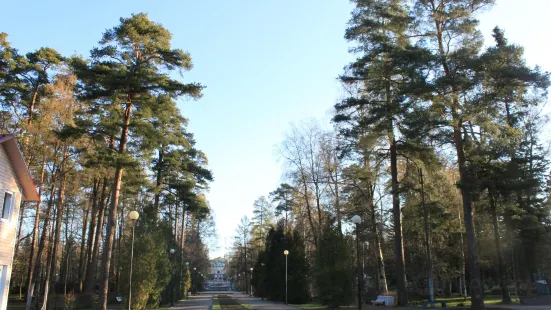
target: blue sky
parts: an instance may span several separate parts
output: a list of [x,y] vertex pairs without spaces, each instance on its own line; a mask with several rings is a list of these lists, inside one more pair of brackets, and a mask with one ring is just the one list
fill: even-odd
[[[286,0],[278,1],[228,0],[114,1],[48,1],[27,1],[25,10],[19,1],[9,1],[2,4],[3,11],[0,30],[7,32],[13,46],[25,52],[44,46],[55,48],[65,55],[78,54],[87,56],[89,51],[99,40],[103,31],[118,24],[118,18],[145,11],[151,19],[164,25],[173,35],[173,46],[191,52],[195,68],[184,76],[184,80],[199,82],[206,86],[203,98],[198,101],[181,102],[180,107],[190,122],[189,128],[196,136],[198,147],[206,153],[215,176],[208,198],[215,212],[220,249],[210,254],[214,256],[222,253],[225,236],[229,242],[242,215],[251,215],[253,202],[259,195],[266,195],[281,183],[281,164],[277,162],[275,148],[281,142],[290,123],[312,118],[327,121],[329,111],[341,94],[336,78],[352,58],[348,53],[348,43],[342,38],[352,6],[347,0]],[[497,0],[497,6],[480,16],[482,33],[490,40],[491,30],[496,24],[502,27],[510,41],[524,46],[529,64],[537,64],[551,72],[550,43],[544,36],[551,27],[548,14],[551,10],[551,0]]]

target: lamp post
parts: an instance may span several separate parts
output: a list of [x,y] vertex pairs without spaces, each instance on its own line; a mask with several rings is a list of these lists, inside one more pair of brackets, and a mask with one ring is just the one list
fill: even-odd
[[[265,263],[262,262],[261,265],[261,269],[260,274],[261,272],[260,281],[260,282],[264,282],[265,275],[265,271],[264,266],[265,268]],[[261,299],[264,300],[264,297],[266,293],[264,283],[259,283],[260,288],[261,286],[260,296],[261,294]]]
[[131,252],[130,263],[129,284],[129,289],[128,306],[128,310],[131,310],[132,286],[132,280],[133,258],[133,254],[134,244],[135,232],[134,234],[135,228],[135,224],[139,217],[139,213],[136,211],[131,211],[128,215],[128,219],[131,221],[132,225],[132,231]]
[[[171,276],[169,284],[169,300],[170,306],[173,306],[174,296],[174,277],[172,273]],[[173,259],[175,253],[175,249],[172,249],[172,247],[169,251],[169,258],[172,264],[174,264]]]
[[358,303],[358,310],[361,310],[362,303],[361,298],[361,287],[363,274],[361,273],[360,264],[360,254],[359,233],[359,225],[361,222],[361,217],[358,215],[354,215],[351,219],[354,224],[355,224],[356,228],[356,236],[357,258],[357,273],[358,283],[357,287]]
[[193,279],[192,284],[193,282],[194,292],[196,296],[197,294],[197,274],[196,267],[194,267],[193,270],[194,270],[193,274]]
[[252,298],[252,285],[253,273],[253,269],[251,266],[250,271],[250,295]]
[[288,260],[287,260],[289,252],[290,251],[286,250],[284,251],[285,259],[285,304],[289,303],[288,302]]

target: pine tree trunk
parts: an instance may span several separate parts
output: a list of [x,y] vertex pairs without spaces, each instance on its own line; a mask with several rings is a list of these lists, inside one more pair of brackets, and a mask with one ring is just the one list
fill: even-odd
[[[33,118],[33,114],[37,99],[39,91],[39,82],[37,81],[33,88],[33,91],[30,104],[29,104],[27,112],[27,121],[26,119],[27,126],[27,130],[29,130],[31,123],[32,125]],[[29,144],[29,136],[27,132],[24,136],[23,147],[22,145],[24,155],[26,156],[25,160],[27,168],[28,167],[30,166],[31,158],[31,154],[34,153],[30,151]]]
[[249,269],[247,265],[247,240],[245,235],[244,237],[244,241],[245,259],[244,263],[245,269],[245,290],[248,294],[249,287],[248,282],[249,281],[248,270]]
[[520,264],[523,278],[526,289],[526,295],[529,296],[533,295],[533,286],[534,280],[533,275],[536,270],[534,267],[534,262],[533,262],[535,254],[529,244],[534,241],[530,238],[534,238],[530,232],[525,234],[521,234],[522,238],[521,249],[521,257],[522,263]]
[[[284,194],[285,198],[284,197],[285,201],[285,232],[289,231],[288,230],[288,213],[289,209],[288,204],[287,193]],[[306,238],[303,239],[306,240]]]
[[63,252],[63,247],[61,247],[62,257],[60,267],[60,279],[63,279],[64,289],[64,298],[66,295],[66,291],[68,271],[69,271],[68,266],[70,248],[71,248],[69,237],[69,213],[68,215],[69,211],[64,212],[67,213],[64,221],[65,226],[64,230],[65,234],[65,242],[64,247],[65,245],[65,249]]
[[22,228],[24,220],[24,214],[26,206],[26,202],[21,201],[20,206],[20,213],[18,231],[17,229],[16,243],[14,249],[15,249],[15,253],[14,258],[17,259],[21,241],[21,238]]
[[93,256],[93,250],[98,240],[96,237],[97,221],[100,217],[99,218],[98,198],[99,188],[101,180],[94,178],[93,182],[92,197],[91,196],[92,203],[91,220],[88,233],[87,248],[87,255],[85,271],[86,271],[83,284],[82,291],[88,293],[92,293],[87,289],[92,285],[89,283],[94,282],[94,278],[95,274],[91,272]]
[[[465,255],[464,236],[462,232],[460,234],[461,246],[461,250],[460,248],[462,261],[462,266],[461,281],[462,279],[461,285],[461,289],[462,295],[464,298],[464,300],[467,300],[468,294],[467,295],[466,276],[466,264]],[[459,225],[463,227],[463,224],[461,216],[461,210],[459,210]]]
[[175,206],[175,214],[174,218],[173,234],[174,238],[176,241],[177,243],[178,233],[178,227],[179,215],[178,211],[179,204],[178,199],[176,199]]
[[[388,286],[387,282],[381,241],[382,237],[382,231],[380,236],[379,232],[377,220],[377,208],[376,203],[374,200],[375,183],[374,182],[368,185],[369,194],[364,196],[370,201],[371,207],[370,214],[371,212],[371,223],[374,249],[377,265],[377,270],[378,288],[383,294],[388,292]],[[369,160],[368,155],[364,154],[364,169],[369,170],[371,165]],[[382,220],[382,212],[381,214],[381,222]]]
[[[127,218],[123,216],[121,216],[121,226],[119,236],[119,254],[118,263],[120,267],[117,272],[117,290],[120,291],[120,285],[121,287],[120,281],[120,277],[122,273],[121,271],[123,262],[123,258],[121,248],[122,240],[125,233],[125,221]],[[124,214],[124,211],[120,213]],[[124,207],[124,202],[123,204],[123,209]]]
[[[51,276],[52,268],[53,242],[55,239],[55,219],[57,219],[57,207],[54,207],[52,216],[54,220],[54,225],[52,225],[52,229],[48,232],[49,238],[46,250],[46,262],[45,266],[46,266],[43,277],[43,281],[36,284],[40,288],[38,292],[43,292],[43,301],[45,298],[46,302],[49,294],[49,286],[45,284],[50,281],[48,280]],[[36,307],[43,309],[43,307],[39,303],[39,299],[36,302]]]
[[164,145],[161,144],[161,145],[158,151],[158,164],[156,178],[156,182],[157,192],[155,193],[154,200],[154,217],[155,223],[158,219],[159,212],[160,196],[160,189],[162,182],[162,173],[164,162]]
[[[109,277],[114,285],[111,287],[111,291],[114,291],[117,286],[116,278],[117,258],[117,254],[119,250],[118,244],[120,244],[121,243],[115,241],[121,240],[119,239],[117,235],[117,227],[120,227],[121,223],[118,220],[116,225],[112,252]],[[119,212],[119,214],[118,218],[120,219],[121,212]]]
[[463,143],[460,131],[460,125],[457,120],[454,130],[454,141],[456,149],[459,167],[461,190],[463,201],[464,220],[466,229],[467,242],[469,265],[470,272],[472,309],[475,310],[484,309],[483,292],[483,284],[480,275],[480,269],[476,247],[476,240],[473,215],[472,210],[472,201],[470,189],[468,187],[471,185],[466,164],[466,160],[463,149]]
[[338,195],[339,195],[338,191],[337,189],[336,196],[336,201],[335,205],[337,220],[337,226],[338,230],[342,235],[342,217],[340,208],[340,204]]
[[83,291],[84,278],[86,265],[84,259],[87,254],[87,249],[90,250],[86,246],[88,240],[86,240],[86,233],[88,229],[89,216],[90,216],[92,203],[91,199],[88,199],[88,205],[86,209],[82,225],[81,238],[80,252],[79,263],[78,273],[79,287],[78,291],[81,292]]
[[185,232],[186,214],[187,213],[186,210],[185,203],[183,204],[182,217],[182,221],[180,235],[180,246],[182,251],[182,255],[184,254],[185,240]]
[[[66,238],[65,247],[66,247],[62,265],[63,269],[61,270],[60,275],[62,275],[64,287],[64,298],[68,297],[67,296],[67,285],[69,273],[70,255],[71,246],[72,246],[71,242],[72,242],[68,237],[68,233],[69,231],[68,226],[68,222],[66,219],[66,230],[65,228],[66,234],[65,232]],[[67,217],[65,218],[68,218],[68,214]]]
[[60,184],[58,190],[58,204],[56,218],[55,235],[50,259],[51,263],[47,265],[46,275],[45,279],[44,290],[44,296],[42,305],[41,309],[46,310],[51,277],[53,273],[55,273],[57,258],[57,254],[59,246],[60,240],[61,229],[63,220],[64,206],[65,190],[65,173],[64,169],[67,156],[66,151],[64,154],[64,158],[61,164],[60,180]]
[[27,300],[31,293],[30,291],[34,286],[32,285],[33,281],[33,273],[35,264],[34,259],[35,261],[34,255],[38,236],[40,213],[40,209],[41,203],[39,200],[36,207],[36,213],[35,218],[32,235],[32,241],[29,258],[27,272],[27,279],[26,284],[27,290],[25,299]]
[[113,250],[114,239],[116,232],[116,226],[118,214],[117,208],[119,195],[123,172],[122,164],[118,164],[115,174],[111,203],[109,212],[109,216],[106,229],[106,234],[104,246],[102,266],[102,279],[100,289],[98,310],[107,310],[107,299],[109,288],[109,279],[111,263],[111,258]]
[[515,286],[515,291],[517,299],[519,298],[521,289],[520,284],[518,270],[517,258],[516,251],[517,253],[516,246],[516,241],[514,237],[514,231],[513,227],[514,227],[510,218],[508,218],[508,223],[509,227],[510,227],[508,236],[510,244],[511,254],[511,258],[512,274]]
[[335,177],[334,184],[335,190],[334,188],[335,194],[335,206],[337,221],[337,227],[340,234],[342,235],[342,220],[340,202],[338,180],[338,168],[335,168]]
[[401,215],[399,191],[397,163],[397,152],[395,139],[392,133],[389,134],[391,143],[390,149],[392,186],[393,218],[395,249],[396,269],[397,274],[398,304],[400,306],[407,306],[408,304],[407,288],[405,276],[405,266],[403,249]]
[[41,204],[42,190],[45,176],[46,158],[46,145],[44,145],[43,152],[43,159],[41,167],[41,175],[40,180],[38,186],[38,195],[40,200],[37,204],[35,218],[32,235],[32,241],[29,258],[27,273],[27,279],[26,284],[27,289],[25,299],[26,300],[29,298],[30,290],[34,288],[33,284],[33,276],[35,264],[35,258],[34,256],[38,240],[39,226],[40,214]]
[[[103,277],[101,285],[99,297],[98,310],[107,310],[107,299],[109,287],[109,275],[112,251],[118,214],[117,209],[123,174],[123,167],[121,162],[117,162],[113,184],[112,196],[109,213],[109,220],[107,226],[107,232],[104,246]],[[132,108],[132,103],[128,102],[125,110],[124,125],[122,130],[118,154],[125,154]]]
[[490,199],[492,219],[493,225],[494,235],[496,250],[496,254],[498,261],[498,266],[499,282],[502,292],[502,301],[505,303],[510,303],[511,299],[507,287],[506,283],[505,270],[505,266],[502,251],[501,239],[499,227],[496,202],[494,197],[492,193],[489,193]]
[[373,242],[375,249],[375,254],[377,263],[378,273],[378,282],[379,290],[383,293],[388,293],[388,288],[385,269],[382,248],[377,227],[378,226],[376,218],[376,205],[372,204],[371,216],[372,226]]
[[26,310],[30,310],[33,303],[33,296],[36,291],[36,296],[35,303],[38,303],[38,298],[40,294],[40,289],[42,273],[42,258],[46,244],[46,239],[50,229],[50,215],[52,211],[54,200],[55,187],[53,182],[54,178],[52,176],[52,184],[50,190],[50,195],[47,206],[46,212],[46,216],[44,219],[43,229],[41,235],[38,248],[36,259],[34,263],[34,277],[34,282],[29,286],[26,306]]
[[[460,108],[460,104],[459,91],[452,85],[452,103],[451,110],[453,126],[453,140],[456,151],[457,160],[459,168],[460,180],[461,187],[460,187],[463,203],[464,220],[466,231],[469,265],[471,286],[470,284],[472,305],[470,309],[477,310],[484,310],[484,300],[483,284],[480,277],[480,269],[476,246],[476,240],[472,208],[472,200],[470,188],[471,184],[468,173],[467,160],[464,152],[462,136],[461,137],[462,120],[459,114]],[[443,29],[435,14],[435,27],[439,50],[439,53],[443,69],[446,76],[453,79],[447,60],[447,56],[444,49]]]
[[63,274],[64,274],[63,280],[64,286],[64,297],[66,301],[67,295],[67,287],[69,275],[70,265],[69,255],[70,255],[71,244],[68,244],[67,246],[65,259],[64,262],[64,270]]
[[98,202],[98,214],[97,223],[95,231],[95,240],[91,254],[92,254],[90,263],[87,268],[87,275],[84,289],[86,293],[91,294],[95,293],[95,286],[96,282],[95,279],[97,271],[97,267],[99,259],[100,242],[103,230],[105,216],[105,212],[106,206],[105,201],[107,193],[108,182],[107,178],[104,178],[102,188],[99,204]]

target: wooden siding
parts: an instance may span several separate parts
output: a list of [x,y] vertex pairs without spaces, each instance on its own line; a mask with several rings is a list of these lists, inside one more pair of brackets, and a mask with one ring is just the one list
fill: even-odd
[[6,282],[4,285],[4,292],[0,292],[0,301],[4,304],[0,304],[0,309],[6,306],[4,303],[7,299],[2,297],[8,297],[9,281],[11,276],[11,272],[13,259],[16,233],[16,229],[18,222],[21,193],[20,188],[16,179],[14,171],[3,146],[0,143],[0,212],[4,202],[5,191],[8,191],[14,194],[14,203],[10,218],[9,220],[0,219],[0,265],[7,266]]

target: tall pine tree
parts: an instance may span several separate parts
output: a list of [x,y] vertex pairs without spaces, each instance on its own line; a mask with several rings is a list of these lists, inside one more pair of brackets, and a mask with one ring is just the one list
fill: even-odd
[[364,161],[369,160],[366,145],[384,145],[378,152],[388,151],[390,166],[390,176],[396,264],[398,289],[398,304],[404,306],[408,304],[404,256],[398,171],[398,158],[404,143],[400,139],[404,121],[415,102],[415,91],[423,81],[419,73],[420,64],[425,54],[412,46],[407,35],[408,26],[413,21],[408,14],[405,0],[357,0],[345,38],[358,44],[351,50],[359,57],[347,67],[347,72],[340,78],[345,84],[356,85],[358,89],[357,93],[335,106],[337,114],[334,118],[334,122],[346,124],[340,134],[356,139],[356,147],[364,150],[359,152],[364,156]]
[[[186,84],[171,78],[169,72],[190,70],[192,66],[190,55],[178,49],[172,49],[170,44],[171,34],[159,24],[150,21],[145,14],[136,14],[129,18],[121,18],[121,24],[105,32],[99,46],[91,51],[92,57],[90,63],[75,62],[74,66],[82,86],[82,99],[90,100],[96,105],[109,107],[114,114],[117,128],[115,139],[111,148],[116,155],[109,211],[109,218],[103,255],[102,278],[98,310],[105,310],[107,306],[107,298],[112,251],[118,214],[119,195],[122,183],[123,172],[126,167],[134,162],[135,158],[127,152],[127,147],[137,145],[146,133],[140,131],[138,126],[141,111],[161,103],[158,98],[167,98],[174,100],[182,96],[189,96],[197,98],[201,95],[202,86],[194,83]],[[101,128],[94,127],[99,123],[92,123],[92,128],[101,132]]]
[[469,164],[468,153],[472,146],[472,142],[468,137],[468,131],[471,127],[469,121],[473,117],[484,110],[484,106],[479,106],[476,93],[480,84],[480,77],[477,70],[478,55],[482,46],[483,39],[476,27],[478,22],[474,17],[476,12],[492,4],[495,0],[417,0],[414,7],[417,20],[414,34],[419,38],[418,44],[432,53],[435,61],[430,64],[432,72],[431,76],[433,88],[429,96],[430,106],[430,118],[440,123],[436,130],[442,142],[452,142],[456,155],[460,178],[459,185],[461,191],[468,252],[468,262],[470,274],[470,286],[472,298],[472,309],[484,309],[484,291],[481,279],[473,216],[473,172]]

